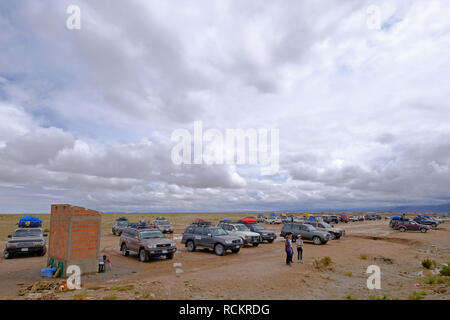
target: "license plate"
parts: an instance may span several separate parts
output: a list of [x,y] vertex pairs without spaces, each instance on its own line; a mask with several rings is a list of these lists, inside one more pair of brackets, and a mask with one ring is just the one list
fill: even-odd
[[167,250],[163,250],[162,253],[167,253]]
[[24,252],[28,251],[28,248],[21,248],[21,251],[25,251]]
[[236,245],[235,247],[236,249],[239,248],[239,245]]

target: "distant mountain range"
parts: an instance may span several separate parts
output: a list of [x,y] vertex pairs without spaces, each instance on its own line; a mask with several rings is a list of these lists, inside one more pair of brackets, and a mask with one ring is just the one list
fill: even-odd
[[389,211],[394,212],[414,212],[423,213],[427,212],[438,213],[450,213],[450,203],[446,203],[448,204],[434,205],[418,205],[400,206],[394,207],[389,209]]

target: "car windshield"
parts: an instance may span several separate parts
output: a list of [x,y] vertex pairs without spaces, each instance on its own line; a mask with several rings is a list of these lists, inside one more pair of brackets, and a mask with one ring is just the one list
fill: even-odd
[[140,238],[143,239],[164,238],[164,235],[160,232],[162,231],[156,230],[146,230],[144,231],[140,231]]
[[262,228],[262,226],[258,224],[254,224],[253,227],[254,230],[261,231],[265,230],[263,226]]
[[122,227],[127,227],[129,223],[126,221],[117,221],[116,224],[117,226]]
[[236,224],[235,226],[238,231],[247,231],[249,230],[245,225],[241,224]]
[[167,221],[158,221],[157,223],[160,225],[169,225],[171,224]]
[[323,223],[321,224],[323,228],[331,228],[333,227],[329,224],[327,223]]
[[217,236],[227,235],[227,232],[223,229],[218,227],[216,228],[210,228],[209,231],[212,235]]
[[307,226],[309,229],[309,231],[314,231],[317,229],[315,227],[311,225],[307,225]]
[[13,237],[33,237],[40,236],[41,234],[41,230],[37,229],[22,229],[18,230],[15,230]]

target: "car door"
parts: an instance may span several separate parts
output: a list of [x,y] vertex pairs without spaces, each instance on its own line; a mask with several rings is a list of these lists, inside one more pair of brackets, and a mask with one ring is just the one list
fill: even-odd
[[200,227],[196,227],[194,231],[194,235],[193,239],[195,246],[203,246],[203,241],[202,243],[203,235],[203,230],[206,228]]
[[139,233],[137,230],[133,230],[130,232],[130,236],[128,238],[128,242],[127,246],[131,251],[138,252],[139,244]]
[[312,238],[312,235],[308,226],[309,225],[300,225],[300,233],[304,239],[309,240],[313,239]]

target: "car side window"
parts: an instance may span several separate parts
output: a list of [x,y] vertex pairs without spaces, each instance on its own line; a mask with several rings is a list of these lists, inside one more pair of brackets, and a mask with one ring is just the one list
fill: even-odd
[[309,229],[307,225],[302,225],[301,228],[301,230],[306,231],[310,230]]
[[186,233],[193,233],[194,229],[195,228],[191,226],[186,229]]

